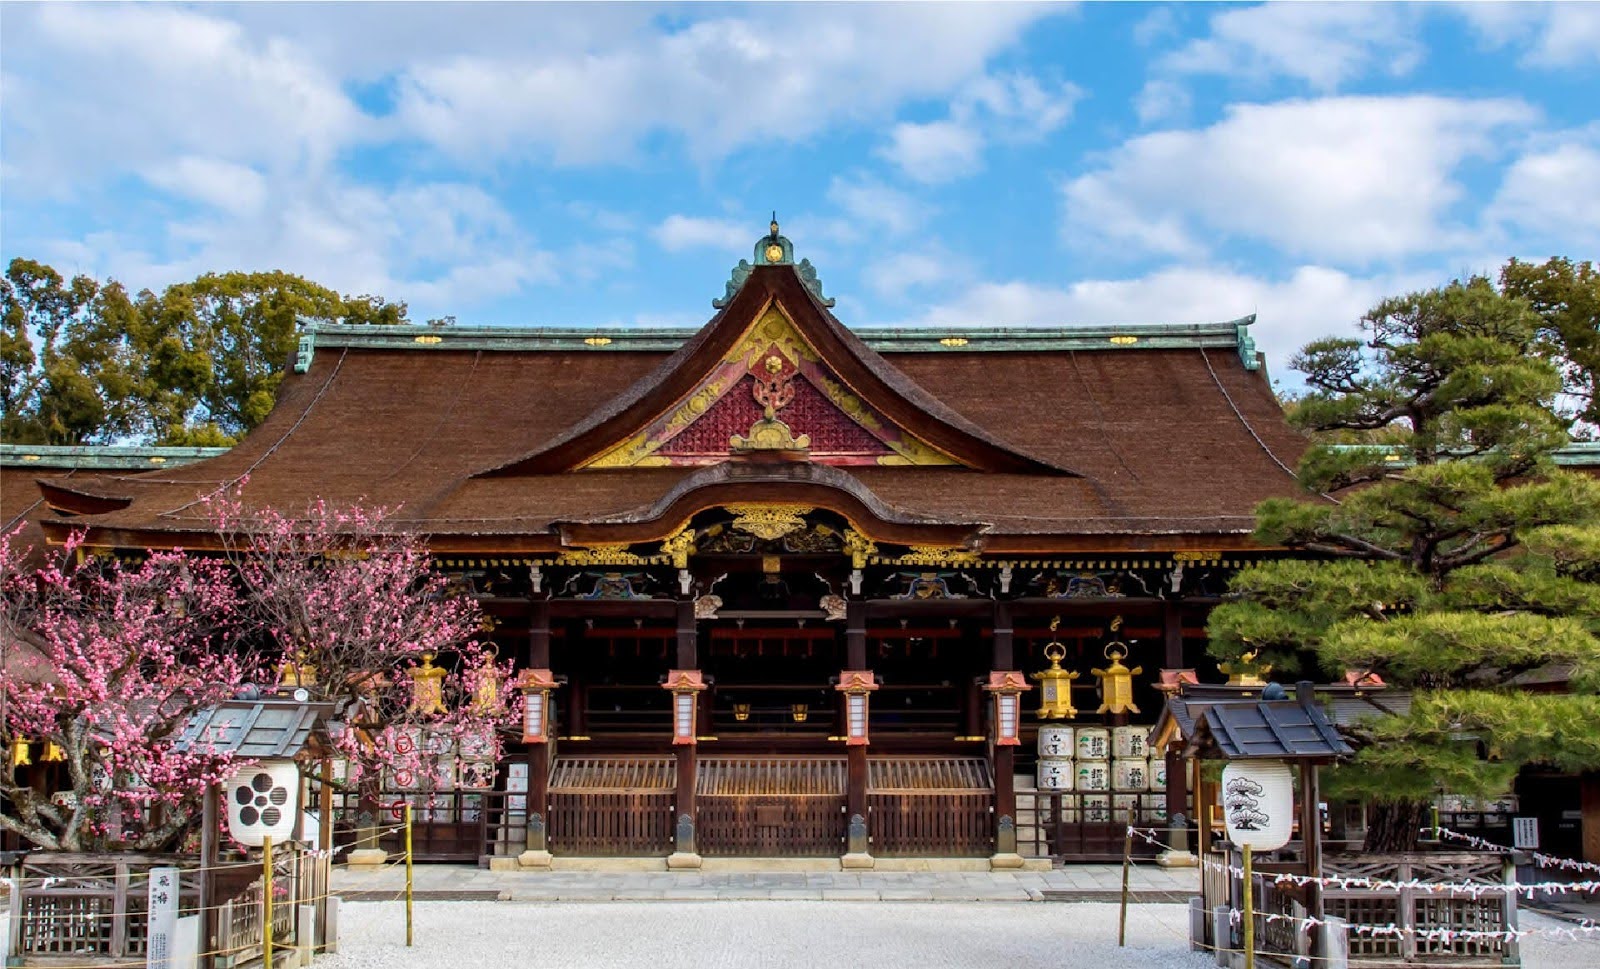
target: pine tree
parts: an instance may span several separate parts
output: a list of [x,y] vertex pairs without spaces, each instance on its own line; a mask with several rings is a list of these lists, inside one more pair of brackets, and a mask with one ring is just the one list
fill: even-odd
[[[1257,540],[1303,553],[1242,571],[1210,621],[1211,650],[1220,660],[1254,656],[1283,673],[1370,671],[1415,694],[1410,714],[1362,723],[1351,731],[1359,753],[1329,775],[1330,788],[1369,802],[1368,851],[1414,848],[1432,801],[1442,791],[1479,796],[1504,794],[1522,767],[1537,763],[1575,772],[1600,765],[1600,481],[1555,468],[1549,456],[1567,441],[1565,422],[1554,407],[1562,375],[1540,351],[1540,318],[1524,301],[1498,294],[1485,278],[1384,301],[1361,320],[1361,339],[1326,339],[1308,345],[1292,362],[1310,387],[1292,417],[1308,431],[1368,432],[1371,445],[1313,445],[1299,463],[1299,481],[1315,498],[1267,500],[1257,508]],[[1530,692],[1517,678],[1535,671],[1566,684],[1564,692]]]

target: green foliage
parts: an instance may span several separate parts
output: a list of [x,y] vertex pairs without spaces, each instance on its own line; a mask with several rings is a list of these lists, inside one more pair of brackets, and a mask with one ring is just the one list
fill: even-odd
[[[1503,793],[1521,766],[1539,762],[1563,769],[1600,769],[1600,560],[1600,480],[1556,469],[1549,455],[1567,442],[1567,420],[1556,409],[1563,373],[1550,358],[1552,310],[1501,294],[1484,278],[1383,301],[1360,321],[1361,339],[1327,339],[1311,344],[1294,359],[1311,389],[1292,408],[1295,424],[1322,435],[1300,462],[1299,477],[1316,498],[1268,500],[1257,507],[1257,540],[1316,556],[1268,562],[1240,573],[1210,620],[1211,652],[1225,662],[1255,651],[1280,674],[1333,675],[1355,670],[1377,673],[1394,687],[1416,691],[1410,713],[1363,725],[1353,732],[1359,755],[1329,783],[1380,801],[1425,801],[1442,788],[1478,796]],[[1527,681],[1565,684],[1566,693],[1528,693]]]
[[274,404],[277,387],[296,346],[300,319],[383,325],[407,322],[405,305],[368,295],[347,298],[308,280],[283,272],[205,274],[194,281],[174,284],[159,294],[146,290],[132,300],[120,284],[79,276],[68,282],[49,266],[15,258],[0,285],[0,398],[4,408],[3,438],[18,443],[79,444],[122,440],[185,445],[227,445],[262,422]]
[[1500,283],[1503,292],[1528,303],[1542,320],[1541,337],[1561,364],[1567,391],[1580,401],[1576,415],[1592,426],[1600,424],[1600,270],[1593,261],[1577,262],[1557,256],[1539,264],[1524,263],[1512,258],[1501,270]]

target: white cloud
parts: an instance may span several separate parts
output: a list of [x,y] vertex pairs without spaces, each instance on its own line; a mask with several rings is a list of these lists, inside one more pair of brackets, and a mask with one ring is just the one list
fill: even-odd
[[1035,76],[1019,73],[980,76],[969,83],[952,99],[946,118],[925,123],[901,122],[891,129],[888,142],[876,152],[899,167],[909,178],[934,185],[974,173],[982,169],[982,153],[988,141],[1030,142],[1042,139],[1066,123],[1084,92],[1073,83],[1044,84]]
[[1146,82],[1135,99],[1134,106],[1140,122],[1145,125],[1176,120],[1188,114],[1191,104],[1191,97],[1187,88],[1175,80],[1153,78]]
[[1488,213],[1489,220],[1514,227],[1530,240],[1551,241],[1562,247],[1600,248],[1600,179],[1600,139],[1574,139],[1527,152],[1510,165]]
[[752,227],[729,220],[673,214],[665,219],[652,230],[652,234],[663,249],[673,252],[694,248],[711,248],[731,250],[740,250],[753,238]]
[[899,167],[910,177],[925,183],[938,183],[973,173],[980,169],[983,138],[977,131],[965,124],[947,119],[925,123],[899,123],[891,130],[889,143],[880,150],[881,155]]
[[242,214],[254,212],[260,209],[266,198],[266,178],[249,166],[212,158],[186,155],[172,162],[156,166],[145,173],[146,180],[169,193],[216,208]]
[[860,236],[859,229],[879,229],[892,235],[905,235],[921,227],[931,215],[929,208],[909,195],[872,178],[857,174],[833,178],[827,191],[827,197],[844,211],[844,225],[856,227],[853,235]]
[[1327,267],[1307,264],[1276,280],[1219,268],[1173,267],[1135,278],[1087,280],[1060,287],[1021,281],[984,283],[967,290],[956,300],[931,308],[919,322],[927,324],[1052,325],[1213,322],[1258,315],[1251,332],[1277,380],[1286,378],[1290,356],[1308,341],[1330,335],[1352,335],[1358,318],[1384,297],[1440,282],[1438,276],[1389,274],[1362,278]]
[[641,138],[660,133],[681,141],[696,158],[714,159],[751,144],[804,139],[832,123],[880,118],[906,100],[943,95],[979,73],[991,55],[1014,42],[1025,25],[1050,10],[1012,5],[835,6],[825,16],[807,6],[761,5],[663,30],[658,24],[574,49],[547,51],[540,57],[472,52],[421,60],[402,71],[396,114],[403,125],[441,150],[463,160],[523,156],[548,157],[559,163],[610,161],[629,156]]
[[967,279],[970,275],[970,269],[964,262],[941,246],[933,245],[910,250],[897,250],[865,267],[862,277],[868,287],[879,296],[895,301],[902,300],[912,291],[945,290]]
[[1209,36],[1193,40],[1160,60],[1161,69],[1185,73],[1204,73],[1261,78],[1280,76],[1298,79],[1323,92],[1375,71],[1401,77],[1414,69],[1424,55],[1417,28],[1418,11],[1399,4],[1295,2],[1226,9],[1211,16]]
[[1470,3],[1456,5],[1452,8],[1474,28],[1483,42],[1494,48],[1511,46],[1523,49],[1520,60],[1523,65],[1552,69],[1578,66],[1590,62],[1600,62],[1600,4],[1573,2],[1549,3],[1520,3]]
[[1136,137],[1107,154],[1097,168],[1064,183],[1067,238],[1087,245],[1131,247],[1135,251],[1196,257],[1212,250],[1214,241],[1229,238],[1263,241],[1291,256],[1342,260],[1357,264],[1466,244],[1471,231],[1451,220],[1452,209],[1464,193],[1454,176],[1465,159],[1494,154],[1502,132],[1532,123],[1538,112],[1521,102],[1410,96],[1326,98],[1229,107],[1223,119],[1209,128],[1158,132]]

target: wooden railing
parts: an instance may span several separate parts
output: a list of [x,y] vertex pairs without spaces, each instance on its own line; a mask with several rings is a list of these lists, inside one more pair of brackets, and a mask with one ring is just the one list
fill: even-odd
[[[1126,809],[1085,809],[1072,793],[1042,792],[1017,793],[1018,814],[1017,818],[1018,852],[1026,856],[1053,858],[1057,860],[1117,860],[1123,855],[1127,820]],[[1145,802],[1146,795],[1140,795],[1140,803],[1134,809],[1133,822],[1137,827],[1158,829],[1158,838],[1164,839],[1168,823],[1165,809]],[[1160,849],[1137,837],[1131,847],[1135,858],[1152,858]]]
[[701,853],[710,856],[822,856],[843,854],[848,820],[845,815],[846,802],[843,796],[828,794],[806,795],[792,794],[774,795],[740,795],[699,796],[698,843]]
[[[1516,896],[1507,890],[1481,893],[1428,891],[1411,887],[1375,889],[1329,887],[1324,893],[1325,911],[1354,925],[1394,925],[1404,930],[1496,932],[1517,928]],[[1325,855],[1323,869],[1325,876],[1359,877],[1407,885],[1414,880],[1423,884],[1503,884],[1513,881],[1516,873],[1509,853],[1475,852],[1423,852],[1391,855]],[[1397,936],[1350,933],[1350,964],[1395,962],[1514,963],[1517,958],[1516,943],[1490,937],[1431,937],[1406,931]]]
[[872,854],[886,856],[985,856],[993,853],[993,795],[989,793],[918,793],[876,793],[868,795],[868,824]]
[[[146,950],[148,929],[148,870],[162,865],[192,869],[198,864],[195,858],[176,856],[68,854],[34,854],[20,866],[21,888],[12,901],[14,924],[11,932],[17,957],[25,961],[69,956],[89,961],[143,958]],[[199,906],[198,880],[191,870],[180,874],[180,914],[192,914]]]
[[641,793],[551,792],[547,827],[550,850],[555,854],[586,856],[664,856],[671,853],[673,844],[673,794],[658,792]]

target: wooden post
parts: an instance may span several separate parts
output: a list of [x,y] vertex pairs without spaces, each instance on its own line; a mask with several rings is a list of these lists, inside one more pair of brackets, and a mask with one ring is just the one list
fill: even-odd
[[412,826],[412,806],[408,799],[404,806],[405,883],[406,943],[407,948],[413,946],[413,859]]
[[1254,911],[1253,906],[1253,871],[1252,848],[1247,844],[1242,847],[1243,865],[1242,905],[1243,911],[1243,937],[1245,969],[1255,969]]
[[1164,666],[1170,670],[1184,669],[1181,604],[1176,598],[1163,601],[1163,622]]
[[698,634],[694,600],[687,599],[677,602],[676,625],[676,669],[697,669],[699,665],[697,656]]
[[[869,833],[872,826],[867,804],[868,767],[866,745],[847,746],[847,791],[846,822],[858,816],[867,822]],[[867,670],[867,635],[865,602],[851,601],[846,606],[846,656],[845,669]],[[848,733],[848,712],[842,721]]]
[[[1302,803],[1300,820],[1306,875],[1314,879],[1320,879],[1322,862],[1321,830],[1319,805],[1320,799],[1317,764],[1302,761],[1300,766]],[[1311,917],[1321,920],[1324,915],[1323,893],[1319,882],[1313,881],[1306,885],[1306,906]]]
[[[213,878],[211,872],[218,862],[219,793],[217,785],[208,785],[203,795],[199,884],[198,938],[197,948],[201,954],[198,960],[198,969],[212,969],[215,959],[214,950],[218,948],[212,941],[212,930],[217,921],[213,915]],[[331,827],[331,818],[325,822],[325,827]]]
[[1125,947],[1125,942],[1130,876],[1133,827],[1135,816],[1134,808],[1130,806],[1127,813],[1122,871],[1121,894],[1119,917],[1119,947]]
[[263,966],[267,969],[273,968],[273,848],[270,834],[263,837],[263,906],[262,929]]
[[[998,826],[1004,818],[1016,819],[1015,772],[1015,747],[995,744],[993,748],[993,768],[995,787],[994,814],[998,839]],[[1010,605],[998,599],[993,606],[992,670],[1009,670],[1015,667],[1014,635]],[[998,737],[999,724],[995,724],[994,729]],[[1019,721],[1021,701],[1019,696]]]
[[1197,849],[1203,860],[1210,847],[1210,801],[1203,775],[1201,759],[1197,757],[1192,760],[1193,768],[1193,796],[1194,810],[1197,817]]
[[320,763],[320,780],[318,804],[320,819],[318,845],[320,855],[318,862],[324,877],[318,880],[323,882],[316,901],[317,921],[317,938],[313,940],[314,952],[324,951],[327,941],[328,899],[331,887],[332,852],[334,823],[333,819],[332,762],[331,757],[324,756]]

